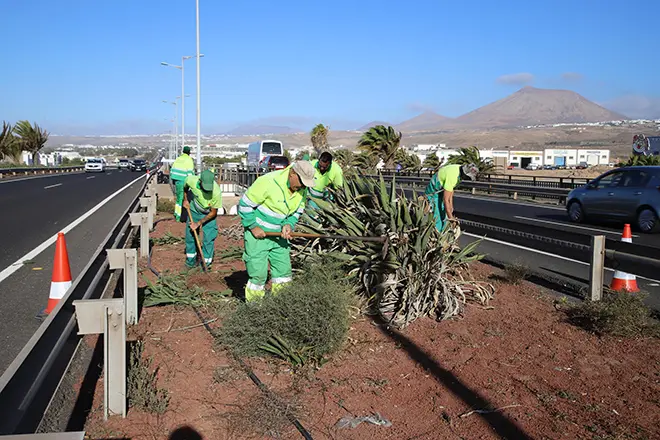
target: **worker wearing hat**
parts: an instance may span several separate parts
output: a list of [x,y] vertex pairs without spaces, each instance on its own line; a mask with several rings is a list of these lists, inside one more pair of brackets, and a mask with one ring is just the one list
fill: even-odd
[[186,253],[186,268],[194,268],[197,264],[197,246],[192,231],[201,229],[202,233],[201,246],[204,260],[208,269],[212,265],[214,253],[214,242],[218,235],[218,229],[216,219],[218,211],[222,206],[222,195],[220,187],[215,181],[215,176],[211,171],[205,170],[199,176],[191,175],[186,178],[184,184],[184,195],[183,206],[186,210],[190,208],[191,219],[185,216],[187,225],[185,237]]
[[184,183],[187,177],[194,174],[194,162],[190,155],[190,146],[184,146],[182,153],[172,164],[170,170],[170,179],[173,183],[175,188],[175,194],[176,198],[174,216],[177,221],[181,221],[182,211],[182,205],[184,194]]
[[[304,211],[307,197],[307,189],[314,186],[315,169],[311,163],[305,160],[296,162],[282,170],[269,173],[257,178],[240,200],[238,210],[244,230],[244,252],[243,257],[249,277],[245,290],[246,301],[252,301],[264,296],[270,263],[272,292],[276,293],[286,283],[292,281],[292,273],[290,255],[290,240],[293,229]],[[267,232],[278,233],[278,236],[266,236]]]
[[436,228],[439,232],[442,232],[448,221],[455,221],[453,202],[454,190],[460,182],[468,178],[475,181],[479,171],[477,166],[473,164],[460,165],[456,164],[449,164],[439,168],[438,172],[435,173],[425,191],[425,194],[429,202],[428,211],[433,210],[435,220]]

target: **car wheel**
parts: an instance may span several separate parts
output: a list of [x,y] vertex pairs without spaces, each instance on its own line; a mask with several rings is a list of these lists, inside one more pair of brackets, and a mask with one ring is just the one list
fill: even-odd
[[570,221],[577,223],[583,222],[584,218],[584,214],[582,206],[580,202],[577,201],[573,201],[568,204],[567,210]]
[[656,213],[651,208],[645,207],[640,210],[637,215],[637,226],[641,232],[646,233],[650,233],[657,232],[660,227],[660,222]]

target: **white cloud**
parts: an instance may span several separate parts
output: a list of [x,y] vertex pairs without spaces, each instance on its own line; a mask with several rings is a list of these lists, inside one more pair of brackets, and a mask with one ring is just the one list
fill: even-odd
[[561,74],[561,79],[566,82],[579,82],[583,80],[585,76],[577,72],[566,72]]
[[516,73],[514,74],[509,74],[500,76],[496,80],[497,83],[505,85],[515,85],[520,86],[529,84],[533,82],[535,78],[533,74],[529,73]]
[[660,97],[656,97],[632,94],[627,94],[603,103],[602,105],[607,108],[632,118],[642,118],[655,119],[660,118]]

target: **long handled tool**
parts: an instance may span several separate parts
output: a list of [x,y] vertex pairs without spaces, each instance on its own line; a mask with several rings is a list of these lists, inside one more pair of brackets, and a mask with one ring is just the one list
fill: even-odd
[[[346,240],[373,242],[378,242],[383,243],[383,249],[382,253],[384,259],[387,254],[387,252],[389,245],[388,237],[384,236],[378,237],[352,236],[336,235],[328,235],[308,233],[291,232],[291,236],[295,238],[297,237],[314,239],[319,238],[323,239]],[[265,232],[266,236],[273,237],[281,237],[281,232]]]
[[[201,244],[199,238],[199,236],[196,229],[191,228],[197,247],[199,254],[201,258],[202,265],[204,272],[207,272],[207,267],[205,262]],[[188,216],[190,222],[194,222],[193,221],[189,205],[186,208]]]

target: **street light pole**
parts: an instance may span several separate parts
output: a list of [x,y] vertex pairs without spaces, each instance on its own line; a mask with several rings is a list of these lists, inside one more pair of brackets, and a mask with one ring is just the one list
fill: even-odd
[[197,150],[196,154],[197,170],[200,174],[202,169],[201,162],[201,108],[200,93],[201,89],[200,72],[200,23],[199,0],[196,0],[196,65],[197,99],[196,131],[197,137]]
[[[183,96],[181,106],[181,147],[185,146],[185,97],[190,95],[185,95],[185,61],[192,58],[194,58],[197,56],[182,56],[182,61],[180,66],[164,62],[161,62],[161,65],[175,68],[181,71],[181,96]],[[205,55],[201,54],[198,56],[202,57]]]
[[[178,105],[176,101],[172,102],[164,100],[163,99],[162,103],[173,104],[175,107],[175,113],[173,121],[174,125],[174,156],[179,153],[178,152],[178,126],[177,122],[178,116]],[[170,157],[170,159],[174,159],[174,157]]]

